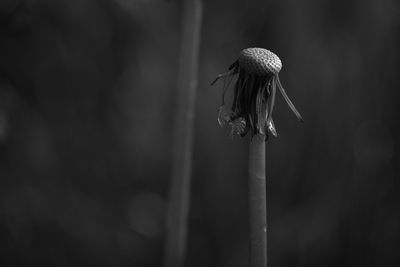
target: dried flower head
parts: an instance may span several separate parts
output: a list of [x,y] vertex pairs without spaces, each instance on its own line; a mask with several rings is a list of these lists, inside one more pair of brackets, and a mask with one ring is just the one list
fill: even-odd
[[[229,124],[232,128],[232,134],[237,134],[244,137],[249,130],[252,135],[261,134],[268,137],[268,132],[277,137],[277,133],[272,118],[272,114],[275,100],[276,88],[278,88],[290,108],[300,121],[303,121],[301,116],[287,95],[280,82],[278,74],[282,67],[282,63],[278,56],[269,50],[261,48],[248,48],[241,51],[239,57],[229,68],[228,72],[218,75],[216,79],[212,82],[212,86],[219,78],[224,78],[222,104],[219,110],[218,121],[221,125]],[[235,77],[237,77],[234,87],[233,102],[230,110],[225,107],[225,95],[227,90]]]

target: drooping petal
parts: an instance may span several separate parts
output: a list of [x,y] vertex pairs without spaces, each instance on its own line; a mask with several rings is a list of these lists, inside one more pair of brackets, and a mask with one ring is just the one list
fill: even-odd
[[272,114],[274,106],[276,93],[277,79],[277,77],[278,76],[274,75],[271,80],[269,84],[270,86],[270,95],[268,98],[268,103],[269,101],[267,116],[266,121],[267,119],[267,124],[269,124],[271,119],[272,119]]
[[237,69],[235,68],[233,69],[231,69],[227,72],[220,74],[214,79],[210,85],[212,86],[213,85],[220,79],[225,77],[235,75],[237,73]]
[[266,109],[264,96],[265,86],[261,84],[259,89],[258,90],[257,98],[256,102],[257,116],[257,127],[261,134],[265,134],[264,130],[265,126],[266,118]]
[[295,107],[287,95],[285,91],[285,90],[281,84],[280,79],[279,81],[279,77],[277,74],[277,82],[278,88],[280,91],[285,100],[292,111],[295,114],[299,121],[303,122],[303,120],[300,114]]
[[268,129],[274,137],[277,137],[278,136],[274,123],[272,117],[268,123]]

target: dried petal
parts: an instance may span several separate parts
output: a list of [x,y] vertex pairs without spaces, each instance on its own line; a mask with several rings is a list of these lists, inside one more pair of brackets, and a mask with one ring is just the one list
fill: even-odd
[[[272,119],[272,114],[275,102],[276,88],[278,88],[289,106],[301,122],[302,118],[288,97],[280,82],[278,74],[282,67],[282,63],[277,55],[268,50],[260,48],[249,48],[243,50],[240,54],[238,60],[231,65],[228,72],[221,74],[214,80],[213,85],[219,78],[224,78],[224,82],[222,100],[222,104],[219,110],[218,121],[221,126],[227,123],[232,127],[232,134],[237,134],[244,137],[250,129],[252,136],[259,134],[267,136],[269,132],[276,137],[277,132]],[[237,77],[234,87],[233,100],[231,110],[226,110],[225,105],[225,94],[235,74]],[[227,84],[226,81],[227,76],[231,78]]]

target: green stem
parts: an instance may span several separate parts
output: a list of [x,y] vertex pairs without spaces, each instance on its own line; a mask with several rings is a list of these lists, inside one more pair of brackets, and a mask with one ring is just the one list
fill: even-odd
[[250,267],[267,267],[267,221],[266,198],[266,179],[265,166],[266,162],[265,153],[265,141],[263,135],[255,135],[250,142],[249,157],[249,177],[248,181],[249,199],[249,210],[250,244]]
[[202,0],[185,0],[183,8],[182,29],[179,70],[178,75],[178,91],[175,114],[173,141],[172,176],[169,195],[169,201],[167,219],[166,238],[164,254],[164,267],[183,267],[185,259],[187,227],[187,219],[189,210],[190,196],[190,185],[192,158],[192,148],[193,130],[195,111],[195,102],[197,83],[198,60],[202,11]]

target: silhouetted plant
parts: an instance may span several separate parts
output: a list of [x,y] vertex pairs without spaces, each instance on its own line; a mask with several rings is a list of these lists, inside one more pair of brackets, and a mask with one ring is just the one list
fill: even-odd
[[[232,134],[237,134],[244,137],[250,130],[251,138],[249,149],[249,172],[248,183],[250,239],[250,267],[265,267],[267,264],[267,217],[266,204],[265,143],[270,132],[273,136],[277,136],[277,132],[272,118],[272,114],[275,101],[276,88],[278,88],[291,109],[300,121],[303,121],[301,116],[287,95],[280,82],[278,74],[282,67],[282,63],[278,56],[268,50],[260,48],[249,48],[241,51],[238,59],[229,68],[228,72],[219,75],[211,84],[224,77],[222,104],[219,111],[218,120],[221,125],[229,124],[232,128]],[[225,94],[232,81],[237,76],[236,82],[234,86],[233,102],[230,111],[225,106]]]

